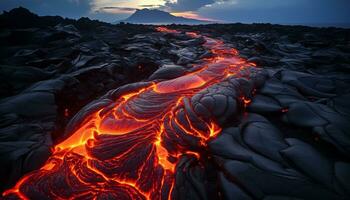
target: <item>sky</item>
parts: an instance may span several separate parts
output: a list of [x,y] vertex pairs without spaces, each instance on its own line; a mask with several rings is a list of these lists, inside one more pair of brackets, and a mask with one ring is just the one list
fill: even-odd
[[87,17],[103,21],[112,22],[124,19],[131,15],[137,9],[149,8],[150,9],[157,9],[169,12],[177,16],[222,22],[263,23],[298,24],[350,24],[350,0],[0,0],[0,11],[6,11],[19,6],[25,7],[40,15],[58,15],[71,18]]

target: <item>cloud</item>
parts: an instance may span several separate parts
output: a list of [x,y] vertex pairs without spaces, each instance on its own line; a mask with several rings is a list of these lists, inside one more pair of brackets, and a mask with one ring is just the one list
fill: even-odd
[[154,5],[150,4],[146,4],[144,5],[139,5],[139,7],[146,8],[158,8],[164,6],[162,5]]
[[208,18],[203,17],[199,15],[198,14],[198,13],[191,11],[186,11],[184,12],[177,12],[171,13],[171,14],[176,16],[188,18],[200,20],[207,21],[219,21],[214,19]]
[[115,13],[131,13],[135,11],[136,9],[137,8],[125,7],[109,6],[105,6],[107,7],[103,7],[99,9],[100,12]]
[[215,0],[178,0],[175,2],[168,0],[166,0],[165,6],[169,8],[170,10],[174,12],[177,11],[195,11],[204,6],[212,4],[216,2]]
[[40,15],[58,15],[71,18],[79,18],[85,16],[95,19],[111,22],[129,17],[131,13],[137,9],[147,8],[158,9],[170,12],[174,14],[198,18],[208,18],[230,22],[248,22],[293,23],[350,23],[350,13],[348,10],[350,6],[350,0],[255,0],[0,0],[0,11],[5,10],[9,10],[20,6],[25,7]]
[[201,16],[223,20],[229,22],[242,22],[249,23],[254,22],[275,23],[300,24],[345,23],[350,23],[350,12],[347,11],[350,6],[350,0],[282,0],[264,0],[263,4],[260,0],[232,0],[225,2],[218,2],[202,7],[197,11]]

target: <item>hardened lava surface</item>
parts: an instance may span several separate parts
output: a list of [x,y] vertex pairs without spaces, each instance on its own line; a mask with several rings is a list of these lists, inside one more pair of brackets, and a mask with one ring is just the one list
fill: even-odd
[[2,15],[14,21],[16,15],[36,19],[35,23],[17,23],[1,31],[0,43],[8,46],[0,57],[1,94],[0,105],[0,183],[3,199],[177,199],[221,199],[225,200],[248,199],[278,200],[303,199],[347,200],[350,195],[350,78],[349,74],[350,52],[349,30],[265,25],[241,25],[171,26],[165,27],[101,24],[86,19],[74,20],[36,17],[24,10],[19,9]]
[[[264,76],[254,65],[238,57],[238,52],[234,49],[226,47],[222,41],[205,37],[203,46],[211,51],[212,55],[204,59],[202,63],[197,65],[194,71],[166,81],[152,81],[128,85],[110,92],[97,102],[80,112],[89,114],[77,115],[70,126],[74,130],[71,136],[56,146],[53,154],[42,168],[23,177],[14,188],[5,192],[5,197],[15,197],[33,199],[65,199],[69,198],[80,199],[103,199],[107,198],[126,199],[172,199],[175,182],[176,165],[184,154],[191,157],[198,161],[204,156],[201,152],[208,151],[208,141],[216,137],[221,130],[220,125],[224,124],[229,118],[238,114],[250,101],[247,96],[252,92],[255,86],[264,80]],[[157,30],[166,34],[184,34],[160,26]],[[250,85],[250,91],[246,94],[239,89]],[[194,33],[185,33],[190,37],[197,38],[202,37]]]

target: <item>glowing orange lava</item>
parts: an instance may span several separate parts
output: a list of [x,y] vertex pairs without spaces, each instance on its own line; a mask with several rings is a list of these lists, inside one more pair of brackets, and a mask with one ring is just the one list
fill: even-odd
[[[222,41],[204,36],[205,42],[204,47],[211,50],[213,56],[202,60],[201,69],[175,79],[152,83],[148,86],[120,96],[113,105],[101,109],[95,113],[88,116],[70,137],[55,147],[52,155],[43,167],[25,176],[11,189],[2,194],[6,197],[16,197],[22,199],[38,199],[42,198],[55,199],[97,199],[101,198],[120,199],[171,199],[172,192],[175,180],[174,175],[177,162],[182,155],[186,154],[200,159],[201,155],[195,151],[187,149],[185,140],[171,130],[177,129],[186,137],[194,138],[198,148],[206,148],[207,142],[218,135],[221,130],[214,119],[203,121],[206,125],[201,129],[188,118],[184,116],[184,121],[180,122],[176,116],[181,115],[181,110],[192,96],[198,92],[220,82],[230,76],[236,76],[247,67],[256,66],[238,57],[238,51],[225,46]],[[173,34],[181,34],[181,32],[163,27],[158,27],[156,31]],[[186,34],[192,38],[202,37],[199,33],[190,32]],[[244,104],[249,104],[250,100],[242,97]],[[61,190],[67,186],[69,190]]]

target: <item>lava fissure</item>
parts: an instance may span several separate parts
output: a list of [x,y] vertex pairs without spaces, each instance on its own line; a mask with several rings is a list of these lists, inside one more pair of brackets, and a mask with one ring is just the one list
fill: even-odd
[[[69,138],[57,145],[51,157],[43,167],[25,176],[11,189],[4,192],[5,198],[36,199],[172,199],[172,194],[176,180],[174,176],[177,164],[183,155],[190,155],[196,159],[200,159],[208,141],[217,136],[221,130],[220,125],[231,116],[236,113],[239,102],[246,106],[251,101],[243,95],[239,93],[240,79],[249,79],[257,70],[254,65],[238,57],[238,50],[227,47],[222,41],[192,32],[184,33],[193,38],[203,37],[206,42],[203,47],[211,50],[212,56],[203,60],[200,69],[174,79],[149,83],[137,90],[131,91],[121,96],[110,104],[101,108],[96,112],[85,117]],[[156,31],[167,34],[184,34],[179,31],[169,29],[165,27],[158,27]]]

